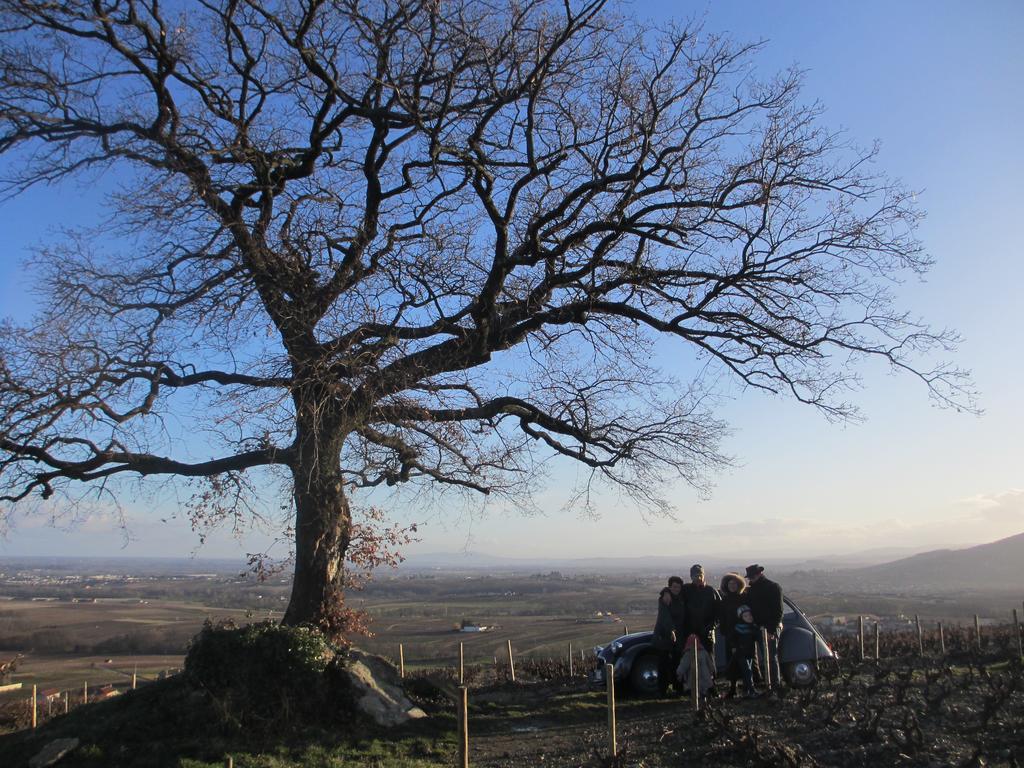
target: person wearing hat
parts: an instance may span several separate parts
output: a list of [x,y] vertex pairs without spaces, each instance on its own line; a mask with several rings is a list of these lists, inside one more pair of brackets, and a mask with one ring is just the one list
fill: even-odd
[[715,588],[705,583],[705,573],[702,565],[696,564],[690,568],[691,583],[684,586],[682,595],[686,606],[686,618],[688,634],[695,634],[714,659],[714,643],[713,630],[718,619],[721,597]]
[[780,585],[764,576],[764,568],[757,563],[747,566],[745,574],[749,584],[746,594],[755,624],[761,629],[766,630],[768,635],[768,655],[771,667],[771,687],[780,692],[780,675],[778,655],[778,643],[782,628],[783,604],[783,594]]

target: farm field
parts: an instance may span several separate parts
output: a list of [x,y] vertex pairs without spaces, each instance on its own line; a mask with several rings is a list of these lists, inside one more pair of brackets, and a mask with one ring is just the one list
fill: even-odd
[[[83,681],[110,683],[129,678],[137,664],[140,678],[153,678],[162,670],[181,667],[188,640],[199,631],[204,621],[230,620],[240,624],[280,616],[271,611],[262,613],[181,602],[112,600],[92,603],[5,602],[0,609],[0,661],[23,655],[8,682],[63,688],[79,687]],[[589,658],[592,647],[622,633],[626,622],[610,620],[579,620],[573,616],[529,615],[490,617],[485,605],[475,604],[470,615],[489,629],[483,632],[456,632],[460,619],[382,616],[372,623],[374,636],[362,638],[358,644],[365,649],[397,660],[399,643],[404,645],[406,666],[411,669],[457,664],[459,642],[464,643],[466,663],[480,664],[507,659],[507,641],[511,639],[515,656],[549,657],[567,654],[570,642],[577,659],[581,650]],[[637,616],[631,629],[649,629],[647,617]],[[388,612],[404,611],[403,603],[388,605]],[[146,650],[161,647],[177,652],[153,653]],[[32,644],[44,635],[42,652]],[[135,646],[137,653],[122,652]],[[87,652],[70,653],[77,647]],[[104,653],[89,652],[106,649]]]
[[129,688],[133,673],[137,674],[138,684],[157,679],[164,672],[181,668],[183,655],[94,656],[72,655],[36,655],[28,654],[19,662],[19,669],[10,675],[9,683],[22,683],[24,690],[34,684],[41,688],[55,688],[79,692],[83,683],[88,683],[92,688],[104,684],[112,684],[118,688]]
[[[566,656],[570,645],[578,662],[581,649],[589,662],[594,645],[606,643],[623,632],[624,622],[577,623],[574,619],[539,615],[508,617],[492,630],[479,633],[455,632],[451,623],[433,619],[376,627],[376,636],[360,640],[359,645],[367,650],[396,659],[398,643],[404,644],[404,657],[407,668],[457,665],[459,644],[463,643],[466,663],[479,664],[507,661],[507,641],[511,640],[515,656],[544,658]],[[629,626],[630,631],[650,629],[650,622],[640,623],[640,617],[636,617],[637,623]]]
[[209,606],[178,601],[123,599],[106,599],[95,602],[58,602],[6,601],[0,605],[0,661],[22,656],[7,682],[78,690],[82,684],[129,684],[133,671],[137,670],[140,682],[155,679],[164,670],[180,668],[188,641],[207,619],[247,621],[246,611],[235,609],[216,609]]
[[24,626],[28,626],[65,633],[76,641],[84,644],[96,642],[143,627],[158,627],[166,630],[179,625],[191,625],[216,615],[244,616],[244,610],[216,608],[198,603],[170,600],[152,599],[148,600],[105,598],[94,602],[8,601],[0,604],[0,634],[10,634]]
[[[507,664],[507,641],[511,640],[516,658],[567,658],[571,646],[575,660],[589,663],[593,646],[606,643],[623,632],[650,629],[654,619],[653,600],[664,579],[650,575],[598,575],[479,573],[386,574],[352,597],[352,605],[369,613],[372,636],[357,638],[356,645],[397,661],[401,643],[408,670],[456,666],[461,641],[467,665]],[[190,580],[175,576],[96,583],[92,588],[47,585],[42,573],[38,585],[0,583],[0,593],[17,591],[19,598],[0,601],[0,662],[22,655],[10,681],[71,689],[84,683],[116,683],[138,665],[140,677],[151,678],[164,669],[181,668],[188,643],[207,620],[245,622],[280,618],[281,597],[287,594],[287,585],[241,579],[235,574],[198,576]],[[982,613],[983,620],[1006,620],[1017,601],[1003,595],[964,598],[961,604],[942,596],[930,600],[896,595],[822,595],[795,589],[791,594],[809,616],[840,611],[870,613],[880,616],[921,612],[922,618],[955,616],[966,623],[972,611]],[[489,628],[483,632],[457,632],[463,621]],[[102,597],[83,599],[75,595],[99,593]]]

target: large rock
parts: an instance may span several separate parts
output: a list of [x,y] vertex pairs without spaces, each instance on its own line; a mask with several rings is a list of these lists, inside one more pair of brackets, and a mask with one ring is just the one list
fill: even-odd
[[47,744],[42,751],[32,758],[29,762],[29,768],[45,768],[53,765],[63,758],[68,753],[78,747],[79,743],[79,739],[75,738],[65,738],[55,740]]
[[426,713],[412,703],[406,696],[402,688],[401,681],[393,665],[382,657],[352,648],[345,670],[353,687],[355,703],[358,709],[380,725],[388,727],[400,725],[414,719],[426,717]]

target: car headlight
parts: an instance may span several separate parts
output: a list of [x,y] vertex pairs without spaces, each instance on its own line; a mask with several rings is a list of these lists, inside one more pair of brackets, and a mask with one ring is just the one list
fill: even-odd
[[604,651],[605,647],[606,646],[594,646],[593,651],[594,655],[600,656],[603,651]]
[[622,650],[623,644],[618,641],[614,641],[611,645],[611,649],[614,654],[618,654]]

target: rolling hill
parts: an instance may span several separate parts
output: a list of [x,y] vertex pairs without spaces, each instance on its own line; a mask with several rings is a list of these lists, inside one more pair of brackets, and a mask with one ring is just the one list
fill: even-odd
[[880,587],[885,585],[907,589],[1014,590],[1021,591],[1021,575],[1024,570],[1024,533],[989,543],[962,549],[946,549],[930,551],[879,565],[842,571],[842,576],[855,585]]

